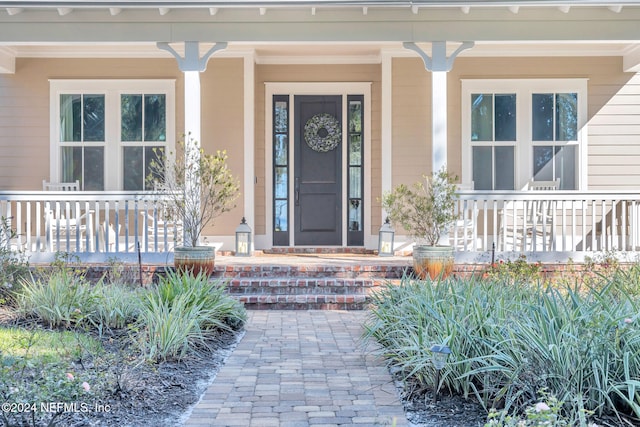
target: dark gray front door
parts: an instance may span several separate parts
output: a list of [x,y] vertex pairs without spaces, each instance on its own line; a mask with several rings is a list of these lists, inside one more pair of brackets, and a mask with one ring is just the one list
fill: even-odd
[[295,245],[342,245],[342,103],[341,96],[296,96],[294,101],[295,109],[295,150],[294,167]]

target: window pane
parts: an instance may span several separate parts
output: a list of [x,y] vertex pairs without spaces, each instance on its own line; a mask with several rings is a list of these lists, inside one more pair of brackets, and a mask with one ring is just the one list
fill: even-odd
[[359,199],[349,200],[349,231],[362,231],[362,220],[361,222],[362,214],[361,202]]
[[142,141],[142,95],[121,95],[121,141]]
[[84,105],[83,112],[83,124],[84,128],[83,133],[83,141],[105,141],[105,99],[104,95],[83,95],[83,101]]
[[275,231],[288,231],[288,223],[287,200],[275,200],[275,210],[274,221]]
[[533,149],[533,158],[534,180],[541,181],[549,181],[554,179],[553,172],[553,146],[535,146]]
[[161,94],[154,95],[144,95],[144,141],[166,141],[166,106],[165,95]]
[[362,133],[362,108],[361,101],[350,101],[349,106],[349,132],[358,133]]
[[142,147],[123,147],[123,189],[126,191],[135,191],[142,190],[144,182],[143,171],[142,164],[143,166],[143,151]]
[[275,137],[275,165],[288,165],[288,151],[287,146],[288,138],[286,134],[276,134]]
[[81,110],[81,95],[74,95],[64,94],[60,96],[60,141],[64,142],[81,141]]
[[84,186],[84,190],[89,190],[100,191],[104,190],[104,151],[103,147],[89,147],[84,149],[84,171],[85,175]]
[[62,182],[73,182],[76,180],[82,181],[82,147],[61,147],[61,178]]
[[553,141],[553,94],[532,94],[532,137],[534,141]]
[[349,197],[358,199],[362,197],[361,192],[361,185],[362,187],[361,178],[361,167],[349,167],[349,193],[350,191]]
[[288,190],[287,192],[288,178],[287,167],[275,167],[275,197],[278,198],[283,198],[281,199],[287,198]]
[[[144,182],[145,190],[153,190],[156,182],[163,182],[164,178],[163,174],[158,173],[157,168],[158,167],[152,168],[152,163],[159,165],[166,164],[164,163],[165,157],[165,150],[164,146],[149,146],[145,148],[145,157]],[[156,173],[152,173],[155,169]]]
[[492,179],[492,147],[476,147],[478,146],[472,148],[473,175],[474,189],[479,190],[493,190]]
[[514,190],[515,177],[514,158],[514,146],[509,146],[503,147],[499,146],[495,148],[495,190]]
[[362,136],[358,134],[350,135],[349,156],[349,161],[350,165],[362,165],[362,146],[361,142],[362,140]]
[[577,188],[576,183],[576,146],[572,145],[567,145],[569,146],[556,147],[556,175],[560,180],[560,190],[574,190]]
[[556,94],[556,141],[577,141],[577,93],[565,93],[563,94]]
[[472,98],[471,102],[472,106],[471,127],[471,141],[493,141],[493,96],[490,94],[471,94]]
[[495,141],[516,141],[516,94],[509,94],[507,95],[495,95]]
[[287,110],[288,102],[284,101],[275,101],[275,132],[282,132],[286,133],[288,130],[288,119]]

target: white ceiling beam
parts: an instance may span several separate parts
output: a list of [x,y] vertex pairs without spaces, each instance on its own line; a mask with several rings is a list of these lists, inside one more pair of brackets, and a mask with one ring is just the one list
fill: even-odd
[[623,56],[623,71],[626,72],[636,72],[636,73],[640,72],[640,45],[636,45],[636,46],[628,50]]
[[160,15],[163,16],[167,15],[171,10],[170,8],[166,8],[162,7],[158,9]]
[[215,16],[219,12],[219,8],[214,7],[210,7],[209,9],[209,13],[211,16]]
[[518,14],[519,10],[519,6],[511,5],[513,6],[509,6],[508,9],[510,12],[514,14]]
[[57,9],[58,13],[60,16],[64,16],[69,14],[74,10],[71,8],[64,7],[60,7],[58,8]]
[[259,10],[260,15],[262,16],[266,15],[267,11],[267,8],[263,7],[262,6]]
[[558,9],[563,13],[568,13],[570,10],[571,6],[567,5],[561,5],[563,6],[558,6]]
[[15,62],[16,54],[11,50],[7,48],[0,47],[0,74],[15,74]]
[[414,14],[418,14],[419,12],[419,6],[417,5],[412,5],[411,8],[412,13]]
[[25,9],[21,8],[6,8],[6,12],[11,16],[12,16],[16,15],[20,13]]
[[611,5],[613,6],[608,6],[608,9],[612,12],[616,13],[620,13],[622,10],[623,6],[621,5]]
[[469,6],[463,6],[459,9],[461,9],[462,13],[467,14],[469,14],[471,9],[471,7]]
[[111,7],[110,6],[109,11],[111,15],[111,16],[115,16],[121,13],[122,9],[120,8],[115,7]]

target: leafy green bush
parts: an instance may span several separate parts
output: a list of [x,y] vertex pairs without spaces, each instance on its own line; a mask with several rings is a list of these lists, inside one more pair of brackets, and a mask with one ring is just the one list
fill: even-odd
[[18,237],[13,229],[11,228],[10,219],[4,217],[0,217],[0,304],[13,303],[16,291],[18,291],[21,280],[29,274],[29,266],[28,259],[24,251],[13,248],[11,242]]
[[181,359],[189,351],[197,352],[198,347],[205,345],[208,338],[214,337],[222,331],[232,331],[242,326],[246,319],[246,312],[241,304],[227,295],[224,286],[219,282],[211,282],[205,274],[194,275],[189,273],[168,272],[166,277],[161,279],[157,287],[149,292],[143,300],[138,327],[141,332],[139,341],[143,352],[152,360]]
[[640,418],[640,382],[636,379],[640,368],[640,329],[638,325],[639,301],[621,288],[621,280],[613,280],[601,289],[549,288],[516,282],[506,285],[502,282],[472,279],[451,279],[432,283],[404,280],[400,286],[389,286],[376,297],[372,314],[366,325],[366,337],[382,344],[382,353],[408,377],[427,387],[433,387],[434,373],[429,349],[431,344],[447,342],[453,353],[442,374],[442,387],[466,397],[475,396],[487,409],[493,407],[503,408],[506,415],[539,402],[539,390],[546,389],[564,403],[562,414],[576,426],[583,411],[593,411],[596,415],[633,416]]
[[96,328],[100,334],[106,329],[111,330],[124,328],[133,323],[137,320],[140,310],[141,303],[140,300],[142,292],[124,284],[107,284],[100,282],[91,288],[93,308],[89,313],[86,313],[86,320]]
[[22,289],[17,296],[18,305],[24,314],[34,316],[41,321],[52,327],[64,326],[69,327],[83,323],[86,319],[87,314],[92,312],[95,307],[95,297],[91,289],[91,285],[82,277],[72,274],[68,270],[63,269],[55,271],[49,278],[44,276],[23,281]]

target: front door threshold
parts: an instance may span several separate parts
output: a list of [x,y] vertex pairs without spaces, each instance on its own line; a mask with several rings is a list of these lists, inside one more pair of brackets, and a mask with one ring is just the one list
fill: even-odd
[[269,254],[363,254],[367,255],[376,253],[376,251],[362,247],[350,247],[328,246],[320,246],[316,247],[306,246],[297,246],[293,247],[273,247],[269,249],[264,249],[262,253]]

